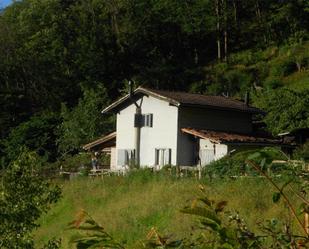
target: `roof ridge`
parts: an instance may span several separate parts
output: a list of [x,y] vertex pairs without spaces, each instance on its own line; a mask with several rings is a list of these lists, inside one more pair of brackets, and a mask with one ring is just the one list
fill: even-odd
[[[244,112],[248,112],[254,114],[260,113],[264,113],[263,111],[255,107],[247,105],[241,100],[237,100],[231,97],[220,96],[216,95],[212,95],[197,93],[192,93],[181,91],[175,91],[154,89],[140,86],[134,90],[133,95],[137,95],[137,98],[139,94],[147,95],[151,95],[151,96],[168,102],[173,105],[178,106],[189,106],[215,108],[239,111]],[[123,103],[131,99],[130,95],[128,94],[110,105],[103,110],[102,113],[105,113],[118,108],[122,106]]]

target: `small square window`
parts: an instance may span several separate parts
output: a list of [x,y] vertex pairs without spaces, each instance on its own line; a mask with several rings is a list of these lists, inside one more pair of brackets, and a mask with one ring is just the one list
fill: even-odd
[[144,114],[144,126],[147,127],[152,127],[153,125],[153,114]]

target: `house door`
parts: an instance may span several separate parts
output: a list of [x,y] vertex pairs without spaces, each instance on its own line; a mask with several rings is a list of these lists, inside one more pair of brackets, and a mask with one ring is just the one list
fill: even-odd
[[203,166],[208,164],[215,160],[214,150],[212,149],[202,149],[201,148],[200,153],[199,157],[200,155],[201,165]]

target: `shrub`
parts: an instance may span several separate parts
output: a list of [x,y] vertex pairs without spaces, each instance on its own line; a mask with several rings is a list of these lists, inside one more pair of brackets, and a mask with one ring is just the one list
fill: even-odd
[[36,151],[38,155],[39,155],[47,161],[54,162],[57,156],[57,147],[55,142],[56,138],[55,130],[60,121],[58,117],[55,113],[45,113],[41,115],[34,116],[28,121],[22,123],[11,131],[7,139],[3,140],[3,148],[7,163],[16,159],[20,152],[21,147],[25,146],[31,150]]
[[263,170],[270,170],[274,173],[278,173],[281,170],[285,170],[282,168],[278,169],[277,167],[272,167],[271,162],[276,159],[286,159],[286,156],[278,149],[270,147],[268,147],[258,150],[249,150],[236,153],[213,162],[204,168],[204,174],[210,175],[210,177],[214,176],[225,177],[230,176],[253,175],[259,174],[251,167],[247,165],[246,160],[250,158],[259,164],[263,164]]
[[82,152],[74,155],[70,155],[70,154],[64,156],[51,167],[55,167],[59,169],[61,168],[63,171],[76,172],[82,169],[90,169],[91,167],[91,158],[90,154],[85,152]]
[[260,51],[253,52],[253,51],[248,50],[246,51],[240,52],[230,55],[229,59],[230,63],[235,64],[242,64],[247,66],[250,65],[254,64],[258,61],[259,61],[263,59],[263,53]]
[[15,161],[10,164],[4,175],[0,189],[1,193],[0,198],[0,248],[6,249],[15,248],[23,248],[30,249],[34,248],[32,236],[31,232],[40,225],[36,222],[42,214],[48,211],[52,203],[54,203],[60,198],[60,189],[57,187],[52,187],[50,183],[46,182],[39,174],[40,165],[40,161],[35,153],[31,153],[25,150],[20,155]]
[[270,76],[274,76],[283,77],[288,75],[292,73],[297,71],[297,66],[294,59],[293,58],[289,56],[290,57],[283,57],[274,61],[272,65],[269,66],[271,66],[270,71]]
[[281,81],[280,77],[275,76],[272,76],[268,77],[264,80],[263,85],[266,89],[270,90],[278,88],[282,86],[283,85],[282,83],[282,79]]
[[297,148],[294,152],[293,156],[295,159],[299,159],[307,161],[309,161],[309,142],[308,140],[305,144]]
[[235,70],[230,70],[225,73],[223,77],[224,77],[225,83],[225,90],[233,94],[237,93],[244,94],[244,93],[250,86],[252,82],[253,82],[252,77],[249,73],[246,72],[241,69],[233,69]]
[[309,101],[308,96],[309,92],[308,90],[304,90],[300,92],[296,92],[292,90],[283,88],[273,91],[265,91],[260,94],[253,96],[255,105],[260,108],[266,111],[267,115],[265,116],[264,121],[269,129],[273,134],[277,134],[281,132],[289,131],[293,129],[298,128],[308,127],[309,123],[309,108],[308,110]]
[[70,109],[63,103],[61,113],[62,122],[59,126],[57,132],[59,137],[57,141],[60,153],[75,153],[80,150],[81,146],[82,145],[100,136],[105,133],[110,132],[113,126],[113,118],[102,118],[101,113],[103,107],[108,103],[107,98],[106,92],[104,88],[93,89],[89,89],[85,88],[83,91],[83,98],[80,99],[78,104],[74,109]]
[[258,81],[258,83],[262,81],[266,78],[267,78],[267,77],[269,73],[269,65],[265,62],[258,62],[255,66],[255,71],[256,77],[255,77]]

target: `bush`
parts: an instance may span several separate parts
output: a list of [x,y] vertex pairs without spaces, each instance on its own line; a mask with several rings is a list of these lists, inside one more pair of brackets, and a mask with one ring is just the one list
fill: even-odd
[[309,101],[308,97],[309,91],[305,90],[298,92],[288,89],[283,88],[277,90],[269,91],[265,91],[260,94],[253,96],[255,105],[260,108],[268,112],[264,119],[268,129],[274,134],[289,131],[293,129],[300,128],[309,127]]
[[297,66],[294,59],[293,58],[289,56],[290,57],[283,57],[277,60],[275,60],[271,66],[270,71],[270,76],[272,76],[283,77],[291,74],[292,73],[297,71]]
[[280,172],[280,170],[285,170],[282,168],[276,168],[271,165],[272,161],[276,159],[286,159],[285,155],[279,150],[271,147],[267,147],[259,150],[250,150],[239,152],[235,154],[225,157],[219,160],[213,162],[205,167],[204,174],[208,174],[210,177],[215,176],[225,177],[228,176],[254,175],[259,174],[253,169],[247,165],[246,160],[250,158],[252,160],[261,165],[263,170],[270,170],[274,173]]
[[230,63],[235,64],[242,64],[247,66],[250,65],[254,64],[258,61],[262,60],[263,58],[263,53],[259,51],[255,52],[248,50],[246,51],[240,52],[233,54],[230,55],[229,59]]
[[28,121],[22,123],[11,131],[7,139],[3,140],[3,148],[7,164],[8,163],[17,158],[20,152],[20,149],[25,146],[31,150],[36,151],[38,155],[39,155],[47,161],[52,162],[57,158],[57,146],[55,142],[56,138],[55,130],[60,121],[57,114],[53,113],[45,113],[41,115],[34,116]]
[[51,167],[60,169],[60,167],[63,171],[76,172],[77,172],[84,169],[90,169],[91,167],[91,156],[90,154],[85,152],[82,152],[75,155],[72,155],[68,154],[62,157],[62,159],[61,159],[52,165],[51,166]]
[[79,152],[82,145],[102,135],[102,134],[110,132],[113,127],[113,118],[104,118],[101,116],[101,112],[104,106],[106,106],[108,102],[106,92],[104,88],[93,89],[88,89],[86,87],[83,91],[83,98],[80,99],[78,104],[74,109],[70,109],[63,103],[61,113],[62,122],[59,126],[57,131],[59,137],[57,141],[60,153],[74,153]]
[[264,79],[268,77],[269,73],[269,65],[265,62],[261,61],[263,62],[258,62],[255,66],[255,72],[256,76],[255,77],[258,82],[256,83],[259,83],[263,81]]
[[264,82],[263,81],[263,85],[266,89],[270,90],[278,88],[282,86],[283,85],[282,83],[282,79],[281,81],[280,77],[275,76],[271,76],[267,78],[266,78]]
[[35,153],[31,153],[27,151],[23,151],[17,159],[11,163],[5,173],[0,186],[1,195],[0,196],[0,248],[6,249],[15,248],[17,249],[22,248],[30,249],[34,248],[32,236],[32,231],[39,226],[37,221],[41,215],[49,210],[52,203],[54,203],[60,198],[60,189],[57,187],[53,187],[40,176],[40,161]]
[[307,161],[309,161],[309,142],[308,140],[305,144],[297,148],[294,152],[293,156],[295,159],[299,159]]

